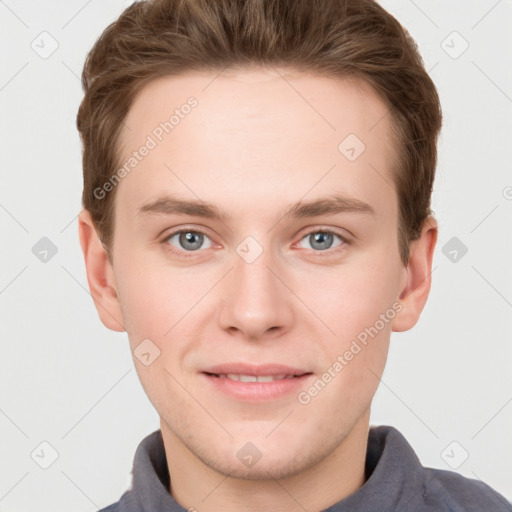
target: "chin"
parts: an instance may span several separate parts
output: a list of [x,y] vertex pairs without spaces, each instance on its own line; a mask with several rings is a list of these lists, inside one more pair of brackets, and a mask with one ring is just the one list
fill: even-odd
[[214,457],[206,457],[202,458],[202,462],[215,471],[227,477],[243,480],[252,481],[266,481],[276,479],[284,479],[301,473],[310,466],[313,465],[313,461],[309,462],[303,459],[298,461],[296,458],[291,459],[289,453],[279,457],[273,456],[271,461],[268,454],[262,454],[260,459],[253,465],[249,467],[240,461],[237,456],[220,458]]
[[249,441],[239,441],[232,439],[223,446],[220,442],[209,445],[202,444],[198,445],[194,443],[188,445],[188,449],[204,464],[213,470],[227,477],[251,481],[264,481],[287,478],[301,473],[318,463],[331,452],[331,447],[315,447],[310,443],[305,445],[292,435],[288,436],[289,443],[277,443],[266,441],[261,434],[253,443]]

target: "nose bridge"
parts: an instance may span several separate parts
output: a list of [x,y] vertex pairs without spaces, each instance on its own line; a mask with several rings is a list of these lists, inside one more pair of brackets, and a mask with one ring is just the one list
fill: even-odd
[[287,326],[291,321],[291,312],[288,291],[274,274],[279,272],[277,261],[268,245],[264,247],[255,237],[247,236],[236,248],[236,252],[233,256],[233,270],[230,274],[229,285],[219,318],[223,328],[235,328],[244,332],[247,337],[256,339],[264,335],[266,331],[272,328]]

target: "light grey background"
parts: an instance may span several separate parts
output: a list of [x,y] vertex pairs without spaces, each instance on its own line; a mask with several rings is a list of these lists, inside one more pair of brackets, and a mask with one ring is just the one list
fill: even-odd
[[[158,417],[138,382],[125,333],[109,332],[100,322],[89,293],[77,232],[81,190],[81,149],[74,121],[82,93],[79,78],[86,54],[103,29],[131,2],[89,0],[26,2],[4,0],[0,2],[0,37],[2,52],[0,67],[0,221],[1,227],[0,294],[1,317],[0,448],[0,512],[51,511],[92,512],[117,500],[129,485],[134,452],[142,438],[159,427]],[[424,465],[457,471],[466,476],[481,479],[512,500],[512,378],[511,366],[512,250],[511,222],[512,198],[512,52],[511,37],[512,3],[508,0],[455,1],[385,0],[381,4],[393,13],[417,41],[427,67],[440,92],[445,122],[439,146],[439,163],[432,205],[440,225],[430,298],[419,322],[411,332],[393,334],[388,364],[374,402],[371,424],[390,424],[399,428],[415,449]],[[58,252],[44,264],[31,250],[42,237],[50,238]],[[453,262],[449,242],[454,237],[468,249]],[[47,470],[39,466],[51,461],[51,447],[40,444],[47,441],[59,455]]]

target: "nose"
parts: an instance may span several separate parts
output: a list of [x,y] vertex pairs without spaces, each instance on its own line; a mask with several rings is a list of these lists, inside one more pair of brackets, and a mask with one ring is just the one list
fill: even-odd
[[233,254],[233,269],[226,278],[224,286],[220,291],[222,295],[221,308],[218,318],[222,329],[241,335],[251,341],[257,341],[269,337],[274,337],[290,329],[293,324],[294,314],[293,294],[285,283],[290,280],[286,272],[268,249],[263,251],[254,261],[244,257],[243,252]]

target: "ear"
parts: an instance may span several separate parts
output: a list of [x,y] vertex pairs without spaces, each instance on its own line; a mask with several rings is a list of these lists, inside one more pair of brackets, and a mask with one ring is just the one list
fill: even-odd
[[395,317],[392,323],[392,330],[397,332],[409,330],[417,323],[428,297],[431,285],[432,260],[435,246],[437,241],[438,229],[437,221],[431,215],[425,221],[420,238],[411,243],[410,258],[407,267],[404,268],[404,276],[399,299],[403,308]]
[[90,215],[89,211],[83,209],[78,216],[79,224],[79,233],[80,243],[84,256],[89,287],[92,297],[102,323],[108,328],[114,331],[122,332],[126,330],[124,324],[121,308],[117,294],[115,280],[113,270],[106,251],[101,242],[98,236]]

